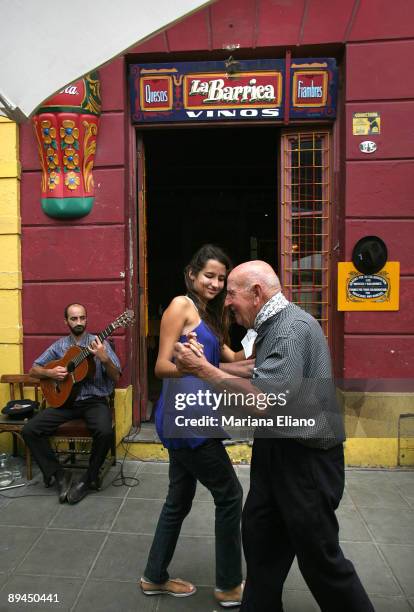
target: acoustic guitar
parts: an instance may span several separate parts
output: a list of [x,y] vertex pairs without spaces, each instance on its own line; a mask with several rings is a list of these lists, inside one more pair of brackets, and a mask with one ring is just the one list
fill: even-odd
[[[82,347],[74,345],[69,348],[61,359],[52,361],[43,366],[47,369],[51,369],[57,366],[61,366],[67,368],[68,374],[63,381],[58,381],[50,378],[40,379],[40,385],[48,406],[53,407],[59,407],[69,400],[73,399],[77,393],[77,389],[76,385],[86,378],[93,378],[95,371],[95,365],[94,356],[87,347]],[[119,327],[126,327],[132,324],[134,320],[134,312],[131,310],[127,310],[114,321],[110,324],[101,332],[97,336],[101,343]]]

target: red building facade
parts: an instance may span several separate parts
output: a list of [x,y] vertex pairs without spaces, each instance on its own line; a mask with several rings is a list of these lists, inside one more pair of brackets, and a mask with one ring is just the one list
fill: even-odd
[[[148,183],[160,163],[164,175],[175,150],[161,151],[163,141],[171,147],[174,138],[168,128],[158,127],[155,134],[132,125],[128,86],[128,71],[130,64],[223,60],[231,55],[236,59],[284,59],[328,57],[335,58],[339,69],[338,111],[336,121],[316,121],[310,126],[316,133],[329,133],[330,153],[327,175],[330,182],[329,211],[329,265],[325,301],[329,318],[329,336],[338,378],[412,378],[414,359],[414,261],[413,252],[414,216],[414,85],[411,77],[414,54],[414,6],[404,0],[245,0],[220,0],[100,69],[102,98],[102,111],[94,174],[96,199],[92,212],[81,219],[59,220],[45,216],[40,206],[40,167],[32,127],[28,124],[21,128],[22,183],[21,188],[24,349],[25,371],[49,342],[64,332],[63,307],[73,300],[86,303],[94,330],[99,331],[127,307],[133,306],[138,314],[138,324],[133,332],[122,330],[115,335],[116,348],[124,365],[123,386],[135,386],[135,418],[146,418],[151,336],[155,336],[162,301],[157,294],[148,314],[147,286],[157,277],[164,284],[161,268],[151,268],[150,260],[168,230],[169,221],[160,204],[158,218],[145,217],[152,202],[146,200]],[[400,261],[400,309],[396,312],[338,312],[336,305],[337,261],[350,261],[354,244],[365,235],[378,235],[387,245],[389,261]],[[285,235],[283,221],[283,140],[310,127],[299,122],[287,125],[268,123],[253,137],[258,146],[267,139],[266,130],[277,129],[275,220],[278,246],[273,262],[282,270]],[[365,137],[353,134],[353,113],[376,112],[380,118],[380,132]],[[219,203],[211,204],[210,216],[221,219],[233,211],[228,205],[221,214]],[[376,151],[368,155],[360,150],[360,142],[368,139],[376,143]],[[255,153],[247,147],[244,156],[244,174]],[[231,157],[232,132],[226,132]],[[144,157],[144,149],[153,153],[150,163]],[[221,127],[210,124],[200,134]],[[190,131],[174,132],[186,139]],[[226,247],[225,236],[215,240]],[[186,258],[195,250],[190,243]],[[165,261],[172,255],[166,246]],[[191,158],[197,157],[197,150],[191,150]],[[158,235],[148,240],[148,231]],[[240,131],[233,137],[244,139]],[[249,225],[248,212],[243,223]]]

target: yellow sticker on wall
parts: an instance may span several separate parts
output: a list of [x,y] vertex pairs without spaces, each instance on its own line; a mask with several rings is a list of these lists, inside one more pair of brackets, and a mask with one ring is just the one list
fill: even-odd
[[400,262],[387,262],[383,268],[378,272],[374,274],[363,274],[356,269],[352,262],[340,262],[338,265],[338,311],[394,311],[399,310],[399,288],[400,266]]
[[353,135],[363,136],[370,135],[376,135],[380,134],[381,130],[381,120],[379,112],[354,112],[353,115]]

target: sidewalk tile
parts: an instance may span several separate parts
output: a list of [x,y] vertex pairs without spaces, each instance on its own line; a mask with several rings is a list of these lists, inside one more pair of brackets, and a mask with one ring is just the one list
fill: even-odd
[[250,488],[250,476],[247,476],[239,475],[239,479],[241,486],[242,484],[243,492],[243,500],[245,501]]
[[398,509],[403,508],[409,508],[409,504],[401,497],[399,489],[388,482],[383,482],[380,487],[376,487],[370,482],[360,482],[353,481],[348,484],[347,490],[356,506],[363,507],[392,508]]
[[410,597],[414,597],[414,546],[401,546],[389,544],[381,544],[380,548],[406,595]]
[[17,569],[17,573],[25,573],[55,576],[76,577],[84,577],[89,570],[106,535],[98,532],[61,531],[52,529],[45,531],[37,543]]
[[301,573],[297,562],[297,558],[295,558],[292,565],[286,580],[285,583],[284,588],[290,590],[309,590],[307,585]]
[[194,501],[210,502],[214,503],[212,495],[208,489],[199,483],[197,483],[197,487],[196,492],[194,499]]
[[213,587],[215,584],[215,537],[192,537],[180,536],[174,556],[171,565],[170,575],[173,577],[179,577],[189,581],[199,586],[209,586]]
[[75,505],[63,504],[49,526],[53,528],[91,530],[102,530],[107,531],[109,530],[122,502],[120,499],[107,498],[103,497],[98,500],[94,499],[95,494],[91,494],[79,503]]
[[405,598],[401,597],[389,598],[391,597],[376,597],[374,596],[370,598],[375,609],[375,612],[412,612],[410,606]]
[[366,521],[368,526],[372,533],[375,541],[381,543],[387,543],[414,544],[414,511],[403,509],[396,511],[390,509],[376,508],[367,508],[361,507],[360,511]]
[[1,571],[0,576],[0,587],[9,579],[9,575],[6,573],[2,573]]
[[138,473],[142,473],[163,474],[168,474],[169,468],[169,462],[140,462]]
[[240,465],[234,465],[234,467],[239,476],[250,476],[250,465],[238,464]]
[[91,579],[118,581],[130,581],[136,584],[143,574],[152,541],[152,535],[110,534],[103,548],[91,573]]
[[137,477],[139,478],[139,482],[138,486],[131,488],[128,493],[128,499],[135,498],[165,500],[168,490],[168,474],[146,473],[139,473]]
[[339,539],[342,541],[371,541],[370,535],[356,509],[351,506],[340,506],[336,513],[339,524]]
[[353,563],[358,574],[366,590],[369,594],[384,595],[401,595],[401,591],[392,574],[384,561],[380,555],[375,545],[370,543],[345,542],[340,545],[346,557]]
[[134,533],[154,535],[158,519],[163,503],[161,500],[153,500],[131,499],[127,498],[112,528],[112,532]]
[[194,501],[190,512],[185,519],[182,526],[181,533],[182,535],[193,536],[213,536],[215,529],[215,508],[214,503]]
[[22,527],[15,529],[4,526],[0,526],[0,571],[7,572],[13,571],[23,558],[35,541],[40,535],[42,531],[40,528]]
[[[7,507],[0,510],[0,525],[11,525],[37,527],[46,527],[59,510],[60,506],[57,496],[52,496],[46,495],[41,497],[36,497],[32,500],[26,497],[11,500]],[[30,511],[28,511],[28,505],[30,502]]]
[[384,470],[383,474],[384,474],[387,479],[393,484],[398,487],[402,487],[406,485],[414,484],[414,469],[396,469],[394,470]]
[[341,500],[340,505],[339,507],[346,506],[350,506],[355,507],[355,505],[350,496],[347,488],[345,488],[343,494],[343,496]]
[[[120,465],[118,465],[110,468],[103,481],[101,491],[93,493],[99,497],[106,497],[121,498],[125,497],[132,488],[121,484],[120,477]],[[131,466],[126,462],[123,467],[123,472],[126,479],[136,477],[138,467],[134,461]],[[115,480],[122,486],[117,486],[111,483]],[[134,482],[127,480],[128,484],[134,484]]]
[[414,507],[414,472],[410,472],[409,474],[405,473],[397,473],[392,475],[389,479],[393,485],[397,488],[402,497],[408,502],[413,509]]
[[309,590],[305,591],[301,590],[289,590],[285,589],[283,593],[283,603],[285,612],[320,612],[320,609],[318,605]]
[[347,469],[345,472],[346,482],[349,483],[353,482],[366,483],[381,485],[384,483],[384,470],[368,469]]
[[[9,498],[5,496],[3,497],[4,496],[0,497],[0,512],[1,510],[1,509],[6,507],[10,502]],[[3,494],[6,495],[7,491]]]
[[89,579],[74,609],[74,612],[150,612],[155,609],[156,602],[141,595],[138,590],[137,584],[132,582],[96,581]]

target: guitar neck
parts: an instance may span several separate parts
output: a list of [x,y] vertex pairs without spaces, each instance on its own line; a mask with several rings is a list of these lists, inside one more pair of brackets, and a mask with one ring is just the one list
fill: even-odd
[[115,329],[115,328],[112,323],[106,327],[105,330],[104,330],[98,334],[97,335],[97,336],[102,343],[107,337],[108,337],[112,334]]
[[[73,361],[76,367],[80,365],[91,353],[87,347],[83,347],[81,351]],[[112,323],[106,327],[103,331],[97,334],[97,338],[102,342],[108,337],[112,334],[115,329],[115,327]]]

